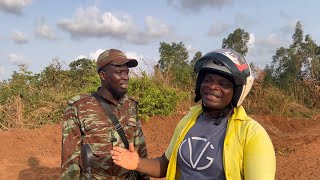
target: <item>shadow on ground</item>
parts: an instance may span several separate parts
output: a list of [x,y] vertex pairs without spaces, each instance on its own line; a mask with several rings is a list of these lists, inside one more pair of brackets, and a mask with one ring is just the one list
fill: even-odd
[[60,167],[57,167],[51,168],[40,165],[39,161],[38,159],[34,157],[30,157],[28,160],[28,165],[30,166],[28,169],[22,170],[19,174],[18,180],[55,180],[59,179],[60,175]]

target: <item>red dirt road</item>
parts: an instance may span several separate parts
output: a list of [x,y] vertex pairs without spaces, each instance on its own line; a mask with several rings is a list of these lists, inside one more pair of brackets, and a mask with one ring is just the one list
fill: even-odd
[[[61,135],[61,130],[59,125],[46,125],[39,129],[30,130],[22,129],[17,129],[0,132],[0,179],[17,179],[21,180],[50,179],[59,179],[60,167]],[[316,180],[320,179],[320,115],[312,119],[297,119],[269,116],[251,116],[262,124],[268,132],[272,140],[276,150],[277,158],[277,168],[276,179],[283,180],[302,180],[306,179],[311,180]],[[173,131],[178,121],[184,115],[177,115],[163,118],[159,117],[152,117],[149,122],[143,124],[144,131],[150,156],[154,157],[162,155],[169,142]]]

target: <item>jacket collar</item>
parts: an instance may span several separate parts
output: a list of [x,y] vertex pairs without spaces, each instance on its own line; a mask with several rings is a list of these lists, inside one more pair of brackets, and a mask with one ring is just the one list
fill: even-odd
[[[238,107],[234,107],[234,108],[232,116],[231,120],[232,119],[234,119],[246,121],[250,119],[246,117],[248,117],[245,111],[245,110],[242,105]],[[202,113],[202,108],[201,104],[197,105],[196,105],[189,108],[190,110],[191,115],[193,115],[198,114],[198,115]]]

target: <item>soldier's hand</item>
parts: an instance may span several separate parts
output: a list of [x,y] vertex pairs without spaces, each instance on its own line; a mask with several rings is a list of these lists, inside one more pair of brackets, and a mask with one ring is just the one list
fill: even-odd
[[113,162],[118,165],[126,169],[131,170],[136,170],[138,166],[140,158],[138,152],[134,150],[134,146],[133,143],[130,143],[129,145],[129,149],[130,150],[119,147],[113,147],[113,150],[110,151],[112,156]]

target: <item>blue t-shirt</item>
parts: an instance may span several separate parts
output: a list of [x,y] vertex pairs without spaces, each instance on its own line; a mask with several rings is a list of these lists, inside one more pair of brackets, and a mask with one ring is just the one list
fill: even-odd
[[205,180],[209,179],[216,180],[226,180],[223,165],[223,146],[225,137],[226,129],[228,118],[223,118],[218,126],[215,124],[216,120],[205,117],[200,115],[197,120],[195,124],[189,131],[180,145],[178,153],[178,166],[180,169],[181,174],[180,179],[183,180]]

